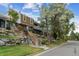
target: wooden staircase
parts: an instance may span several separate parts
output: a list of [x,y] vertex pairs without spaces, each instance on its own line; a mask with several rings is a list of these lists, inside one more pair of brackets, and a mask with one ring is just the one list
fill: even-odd
[[33,45],[38,45],[38,40],[37,36],[33,33],[28,31],[28,35],[29,35],[32,41]]
[[16,35],[20,36],[18,37],[22,37],[26,36],[30,37],[33,45],[38,45],[38,39],[37,35],[33,33],[30,31],[27,32],[19,31],[19,29],[14,28],[17,29],[13,31],[17,34]]

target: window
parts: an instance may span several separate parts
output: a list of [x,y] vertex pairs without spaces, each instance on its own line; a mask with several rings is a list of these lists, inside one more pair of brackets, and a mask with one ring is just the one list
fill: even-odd
[[11,30],[11,23],[9,22],[7,22],[6,27],[6,29]]
[[5,21],[1,19],[0,20],[0,26],[1,28],[5,28]]

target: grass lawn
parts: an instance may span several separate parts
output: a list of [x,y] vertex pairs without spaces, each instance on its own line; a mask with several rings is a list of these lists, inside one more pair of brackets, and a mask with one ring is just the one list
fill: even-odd
[[0,39],[16,39],[17,37],[18,36],[14,36],[6,35],[0,35]]
[[63,40],[60,41],[59,39],[58,41],[52,42],[53,43],[46,45],[51,48],[52,48],[60,45],[66,42],[67,41],[61,41]]
[[27,45],[18,45],[16,46],[6,46],[0,47],[0,56],[23,56],[33,54],[43,51],[43,49],[37,48],[32,47]]

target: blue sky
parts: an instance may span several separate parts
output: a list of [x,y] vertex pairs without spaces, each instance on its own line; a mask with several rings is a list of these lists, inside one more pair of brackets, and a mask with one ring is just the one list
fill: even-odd
[[[37,20],[37,18],[38,18],[40,14],[39,9],[41,6],[41,5],[45,5],[47,4],[37,3],[13,3],[7,4],[9,3],[5,4],[2,4],[1,2],[0,7],[0,14],[2,14],[7,15],[8,7],[12,8],[19,12],[19,11],[24,14],[26,14],[26,15],[31,17]],[[75,16],[76,17],[72,19],[73,22],[74,20],[74,22],[79,24],[79,3],[73,3],[71,4],[70,4],[66,7],[69,9],[74,13]]]
[[7,15],[8,7],[9,7],[19,12],[19,11],[24,14],[26,14],[26,15],[31,17],[35,19],[37,19],[37,16],[38,18],[40,13],[39,12],[39,7],[43,4],[38,3],[40,4],[33,3],[35,4],[29,3],[25,3],[27,4],[21,3],[13,3],[11,4],[0,4],[0,14]]

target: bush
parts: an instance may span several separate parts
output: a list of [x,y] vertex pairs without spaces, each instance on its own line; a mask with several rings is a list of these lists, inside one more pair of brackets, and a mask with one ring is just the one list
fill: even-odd
[[48,45],[49,43],[47,39],[44,39],[40,42],[44,45]]
[[60,44],[66,42],[68,40],[63,39],[58,39],[60,40],[57,40],[53,43],[57,44]]

